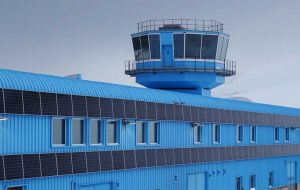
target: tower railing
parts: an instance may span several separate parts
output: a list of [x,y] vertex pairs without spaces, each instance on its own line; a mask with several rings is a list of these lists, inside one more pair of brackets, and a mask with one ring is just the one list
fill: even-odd
[[220,22],[215,20],[208,20],[188,19],[162,19],[158,20],[151,20],[143,21],[138,23],[138,32],[150,31],[165,30],[175,30],[177,29],[184,30],[208,31],[221,32],[223,31],[223,23]]
[[176,61],[172,67],[167,67],[160,65],[156,64],[158,63],[154,61],[150,61],[145,62],[143,61],[137,62],[134,60],[126,60],[125,63],[125,74],[132,76],[135,76],[136,74],[145,73],[171,72],[196,72],[215,73],[222,76],[229,76],[236,75],[236,62],[231,60],[225,60],[221,63],[214,61],[201,60],[201,61],[195,59],[195,61],[190,61],[185,65],[179,64],[177,66]]

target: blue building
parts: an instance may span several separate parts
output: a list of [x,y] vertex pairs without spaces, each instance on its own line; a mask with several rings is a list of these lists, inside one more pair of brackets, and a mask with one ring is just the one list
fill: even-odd
[[136,82],[148,88],[141,88],[83,80],[80,76],[60,77],[0,69],[0,190],[248,190],[284,189],[295,190],[300,188],[300,181],[298,164],[300,160],[300,110],[291,108],[211,97],[211,89],[223,84],[225,78],[236,74],[235,62],[226,60],[229,35],[223,32],[223,24],[213,21],[179,19],[181,20],[152,20],[139,23],[137,33],[132,34],[132,38],[135,60],[126,62],[125,73],[136,78]]

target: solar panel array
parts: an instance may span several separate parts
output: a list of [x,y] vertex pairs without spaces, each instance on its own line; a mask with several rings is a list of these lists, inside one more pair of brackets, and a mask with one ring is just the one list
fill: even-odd
[[161,120],[212,123],[235,124],[267,125],[274,126],[282,125],[287,126],[296,127],[300,127],[300,117],[296,116],[278,115],[272,114],[220,109],[199,107],[177,104],[179,103],[169,104],[117,99],[62,94],[36,92],[4,89],[0,89],[0,113],[23,114],[62,116],[73,116],[114,118],[154,120]]
[[153,167],[177,165],[181,164],[202,163],[250,159],[295,155],[300,155],[300,145],[291,145],[273,145],[251,146],[216,147],[186,148],[164,149],[151,149],[129,150],[90,152],[56,153],[42,154],[10,155],[0,156],[0,181],[17,179],[42,177],[95,172],[120,170],[138,168]]

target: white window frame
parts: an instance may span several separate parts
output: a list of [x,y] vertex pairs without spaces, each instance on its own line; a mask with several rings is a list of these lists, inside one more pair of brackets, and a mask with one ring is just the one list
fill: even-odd
[[[96,119],[92,118],[91,120],[90,118],[89,127],[89,132],[90,134],[89,133],[90,140],[91,145],[90,143],[90,145],[94,146],[98,146],[103,145],[103,133],[102,120],[100,119]],[[99,137],[100,143],[94,144],[96,143],[92,143],[91,132],[92,124],[91,126],[91,121],[97,121],[99,125],[100,122],[100,126],[97,127],[100,127],[100,135]]]
[[[274,135],[274,142],[277,143],[279,142],[280,136],[280,128],[278,127],[274,127],[274,133],[273,131]],[[278,139],[276,139],[276,130],[278,130]]]
[[[148,135],[147,136],[148,132],[147,134],[148,123],[144,121],[138,121],[136,123],[136,139],[135,137],[136,141],[136,145],[146,145],[147,143],[147,137]],[[137,123],[138,123],[140,122],[142,125],[143,130],[144,128],[143,134],[144,132],[143,136],[144,134],[144,141],[143,143],[139,143],[138,140],[138,128]]]
[[[196,125],[193,129],[193,138],[194,144],[202,144],[203,142],[203,136],[202,138],[203,134],[203,126],[201,123],[200,125]],[[198,131],[200,130],[202,132],[200,132],[200,136],[198,136],[199,134],[197,134],[198,139],[199,137],[199,141],[196,141],[195,138],[195,128],[198,128],[197,132]]]
[[[285,135],[284,139],[285,137],[285,142],[289,142],[290,140],[290,128],[289,127],[285,127]],[[287,135],[287,129],[288,131],[288,136]],[[288,138],[287,140],[287,136]]]
[[[243,142],[244,130],[244,126],[242,125],[236,125],[236,139],[237,143],[242,143]],[[242,129],[242,135],[241,133],[242,136],[240,140],[240,134],[239,136],[240,132],[240,126]]]
[[[250,128],[250,142],[253,143],[257,143],[257,126],[255,125],[251,125]],[[255,128],[255,134],[253,134],[253,128]],[[253,138],[255,135],[255,140],[253,140]]]
[[[119,138],[120,134],[119,127],[119,121],[115,119],[107,119],[105,122],[105,139],[106,145],[113,146],[119,145],[120,140]],[[108,122],[111,122],[114,121],[116,122],[116,131],[115,136],[116,140],[115,138],[116,142],[114,143],[109,143],[107,137],[108,129],[107,131],[108,127]]]
[[[51,124],[51,143],[52,147],[66,147],[68,144],[67,140],[68,138],[67,139],[68,135],[68,126],[67,128],[68,122],[66,117],[52,117]],[[53,120],[55,120],[56,119],[61,119],[65,120],[65,144],[54,144],[53,138],[54,132],[53,124]]]
[[[213,139],[213,144],[220,144],[221,142],[221,125],[219,124],[213,124],[213,131],[212,129],[213,135],[212,134]],[[216,135],[216,126],[219,126],[219,138],[217,140],[219,141],[215,141]]]
[[[86,144],[86,126],[85,128],[86,122],[84,118],[72,118],[71,124],[72,122],[71,133],[71,141],[72,139],[71,145],[74,146],[85,146]],[[83,129],[83,135],[82,133],[83,140],[82,138],[83,142],[82,144],[74,144],[73,141],[73,132],[74,128],[73,130],[74,125],[73,124],[74,120],[79,120],[83,122],[83,127],[82,125]]]
[[159,122],[153,121],[154,126],[156,126],[156,141],[158,142],[150,142],[151,137],[150,139],[151,131],[150,133],[151,127],[149,124],[150,123],[149,121],[147,125],[148,129],[147,130],[148,134],[147,136],[149,145],[156,145],[160,144],[160,126]]

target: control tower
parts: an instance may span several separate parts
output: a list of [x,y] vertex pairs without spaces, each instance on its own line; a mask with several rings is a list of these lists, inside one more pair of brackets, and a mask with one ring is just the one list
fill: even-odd
[[150,20],[138,23],[138,32],[131,35],[133,45],[135,60],[125,61],[125,73],[132,77],[136,77],[136,82],[149,88],[176,91],[207,96],[211,96],[211,90],[225,82],[225,77],[231,76],[236,74],[236,66],[235,62],[226,59],[227,50],[229,39],[229,35],[223,32],[223,24],[217,21],[213,20],[177,19],[166,19],[162,20]]

